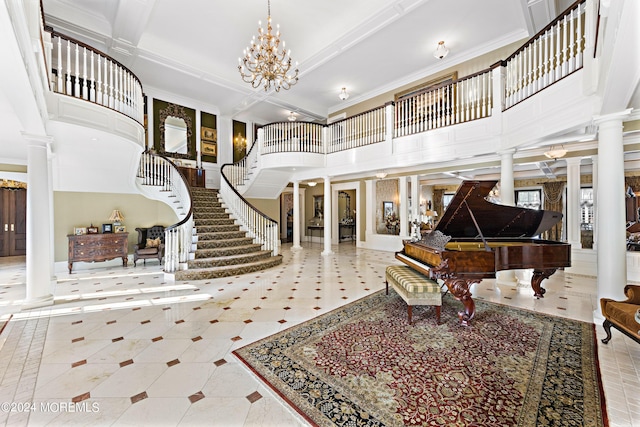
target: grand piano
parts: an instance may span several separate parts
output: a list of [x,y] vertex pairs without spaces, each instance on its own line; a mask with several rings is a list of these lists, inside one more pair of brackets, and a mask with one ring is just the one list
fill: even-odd
[[498,270],[533,269],[531,284],[536,298],[543,298],[545,291],[540,282],[555,273],[556,269],[570,266],[571,244],[535,238],[552,227],[562,219],[562,214],[554,211],[537,210],[496,204],[486,199],[498,181],[486,181],[463,181],[435,229],[420,240],[403,242],[403,250],[395,254],[396,258],[416,270],[434,279],[442,279],[453,296],[463,304],[463,310],[458,313],[461,324],[466,326],[475,315],[475,306],[470,289],[471,285],[485,278],[495,278]]

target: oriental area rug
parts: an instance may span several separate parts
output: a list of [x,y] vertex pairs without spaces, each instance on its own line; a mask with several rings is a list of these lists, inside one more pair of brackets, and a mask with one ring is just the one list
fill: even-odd
[[459,326],[457,314],[462,305],[448,295],[443,298],[441,325],[435,325],[435,307],[422,306],[414,307],[414,326],[407,325],[407,305],[391,289],[388,295],[381,291],[321,316],[236,350],[234,354],[311,424],[321,426],[608,426],[597,356],[594,325],[476,300],[476,314],[469,327]]

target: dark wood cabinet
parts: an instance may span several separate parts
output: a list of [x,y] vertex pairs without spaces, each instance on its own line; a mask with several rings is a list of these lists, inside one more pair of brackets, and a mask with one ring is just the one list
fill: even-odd
[[188,184],[192,187],[205,187],[205,170],[201,168],[194,168],[182,166],[178,166],[178,169],[182,172],[186,179]]
[[1,188],[0,193],[0,256],[10,256],[25,255],[26,251],[26,205],[27,189],[15,189]]
[[128,262],[128,233],[103,233],[100,234],[68,235],[69,242],[68,247],[68,265],[69,273],[72,273],[73,262],[100,262],[122,257],[124,267],[126,267]]

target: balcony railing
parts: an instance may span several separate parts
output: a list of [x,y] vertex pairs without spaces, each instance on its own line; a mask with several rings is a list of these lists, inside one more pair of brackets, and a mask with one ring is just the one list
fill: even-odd
[[586,44],[585,39],[585,14],[586,2],[576,2],[560,16],[553,21],[512,55],[504,61],[506,76],[503,89],[503,94],[505,102],[505,109],[509,108],[579,69],[583,66],[583,57]]
[[110,108],[128,116],[142,124],[144,119],[144,105],[142,85],[136,76],[125,67],[113,59],[83,43],[58,33],[52,31],[51,36],[52,41],[50,72],[50,86],[52,91],[82,99]]
[[[582,68],[586,41],[586,2],[582,0],[576,2],[562,14],[505,60],[497,63],[490,68],[462,78],[436,85],[402,97],[393,102],[391,113],[383,106],[328,125],[328,130],[322,139],[321,125],[306,123],[299,129],[299,123],[274,123],[264,126],[264,139],[261,145],[260,155],[295,151],[327,154],[374,144],[385,141],[388,137],[402,137],[486,118],[495,114],[494,108],[507,109],[576,71]],[[498,67],[502,67],[501,74],[493,71]],[[389,125],[393,127],[389,135],[387,131]],[[311,136],[308,129],[314,129]]]

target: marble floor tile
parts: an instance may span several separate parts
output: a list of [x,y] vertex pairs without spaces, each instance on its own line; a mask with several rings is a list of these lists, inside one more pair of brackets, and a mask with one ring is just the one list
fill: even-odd
[[[307,423],[254,376],[231,354],[234,349],[325,313],[384,288],[384,266],[399,263],[391,252],[358,249],[348,242],[333,246],[334,254],[322,255],[323,244],[304,244],[301,251],[292,251],[290,243],[282,245],[283,265],[251,274],[216,279],[167,283],[158,263],[135,267],[100,267],[98,263],[88,270],[58,272],[54,306],[22,311],[20,305],[26,294],[24,257],[0,259],[0,317],[14,315],[0,335],[0,401],[14,401],[18,398],[43,406],[43,410],[18,416],[0,415],[0,424],[38,426],[79,425],[140,426],[295,426]],[[543,283],[547,291],[544,299],[535,299],[528,285],[486,279],[471,289],[475,298],[593,323],[598,304],[596,279],[557,272]],[[598,342],[598,352],[611,427],[640,425],[640,345],[615,330],[608,346]],[[426,307],[414,311],[415,318],[431,321],[433,314]],[[599,340],[606,336],[600,322],[594,326]],[[80,404],[79,411],[70,411],[69,403]]]

